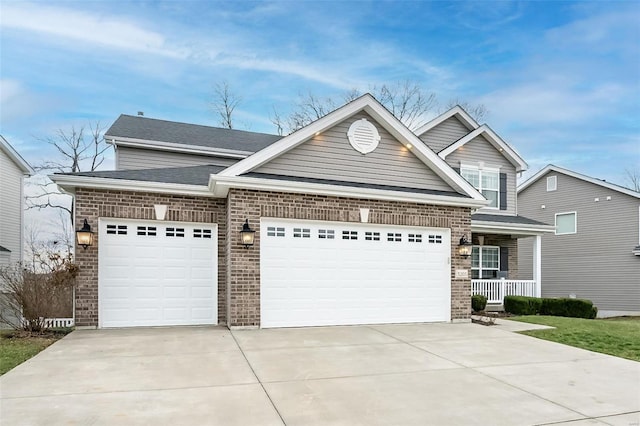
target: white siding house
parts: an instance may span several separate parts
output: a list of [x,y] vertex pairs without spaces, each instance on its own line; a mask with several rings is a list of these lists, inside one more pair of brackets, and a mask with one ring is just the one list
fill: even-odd
[[29,165],[8,142],[0,135],[0,266],[4,266],[10,263],[22,260],[23,244],[23,198],[24,178],[35,173]]

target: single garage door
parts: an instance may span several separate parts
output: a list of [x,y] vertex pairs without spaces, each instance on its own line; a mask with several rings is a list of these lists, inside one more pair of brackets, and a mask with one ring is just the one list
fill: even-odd
[[450,321],[450,229],[422,228],[346,223],[261,219],[261,327],[280,327]]
[[217,224],[203,224],[101,219],[99,225],[99,323],[101,327],[118,327],[217,324]]

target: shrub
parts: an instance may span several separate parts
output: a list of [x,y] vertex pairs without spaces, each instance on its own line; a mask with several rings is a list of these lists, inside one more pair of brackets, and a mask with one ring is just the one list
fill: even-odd
[[505,296],[504,301],[504,308],[506,312],[511,313],[517,315],[534,315],[539,313],[542,301],[542,299],[533,297],[519,296]]
[[487,297],[486,297],[482,295],[473,295],[471,298],[472,309],[475,313],[476,312],[484,311],[486,307],[487,301]]
[[540,312],[542,315],[546,315],[594,319],[597,314],[597,309],[590,300],[567,298],[546,298],[542,300],[542,306]]

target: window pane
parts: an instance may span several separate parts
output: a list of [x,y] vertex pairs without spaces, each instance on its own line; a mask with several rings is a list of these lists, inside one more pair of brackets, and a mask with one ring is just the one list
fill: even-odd
[[556,215],[556,234],[561,234],[576,233],[576,217],[575,213],[569,213],[565,214],[560,214]]
[[487,206],[488,207],[495,207],[495,208],[499,207],[499,193],[498,191],[490,190],[483,190],[482,193],[485,198],[490,202]]
[[471,262],[472,268],[478,268],[479,266],[479,247],[474,246],[472,249]]
[[464,178],[472,185],[477,189],[480,187],[479,172],[478,170],[468,169],[461,169],[461,176]]
[[495,269],[497,270],[499,267],[499,248],[485,247],[482,250],[482,268]]
[[479,279],[479,270],[477,269],[472,269],[471,274],[471,278],[474,279]]
[[482,176],[482,189],[489,189],[499,191],[499,173],[495,172],[491,172],[483,171]]

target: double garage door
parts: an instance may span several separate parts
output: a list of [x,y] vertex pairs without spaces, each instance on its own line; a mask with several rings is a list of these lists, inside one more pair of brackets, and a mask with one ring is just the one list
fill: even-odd
[[[450,234],[449,229],[389,226],[367,224],[263,219],[260,226],[260,298],[262,327],[283,327],[445,321],[450,320]],[[217,324],[217,226],[212,224],[173,223],[169,222],[101,219],[99,225],[99,326],[107,327]]]
[[217,226],[213,224],[176,223],[153,221],[111,220],[104,219],[99,222],[99,323],[101,327],[118,327],[210,324],[217,324]]
[[363,224],[262,219],[261,228],[261,327],[310,326],[450,321],[450,230],[441,228],[420,228]]

